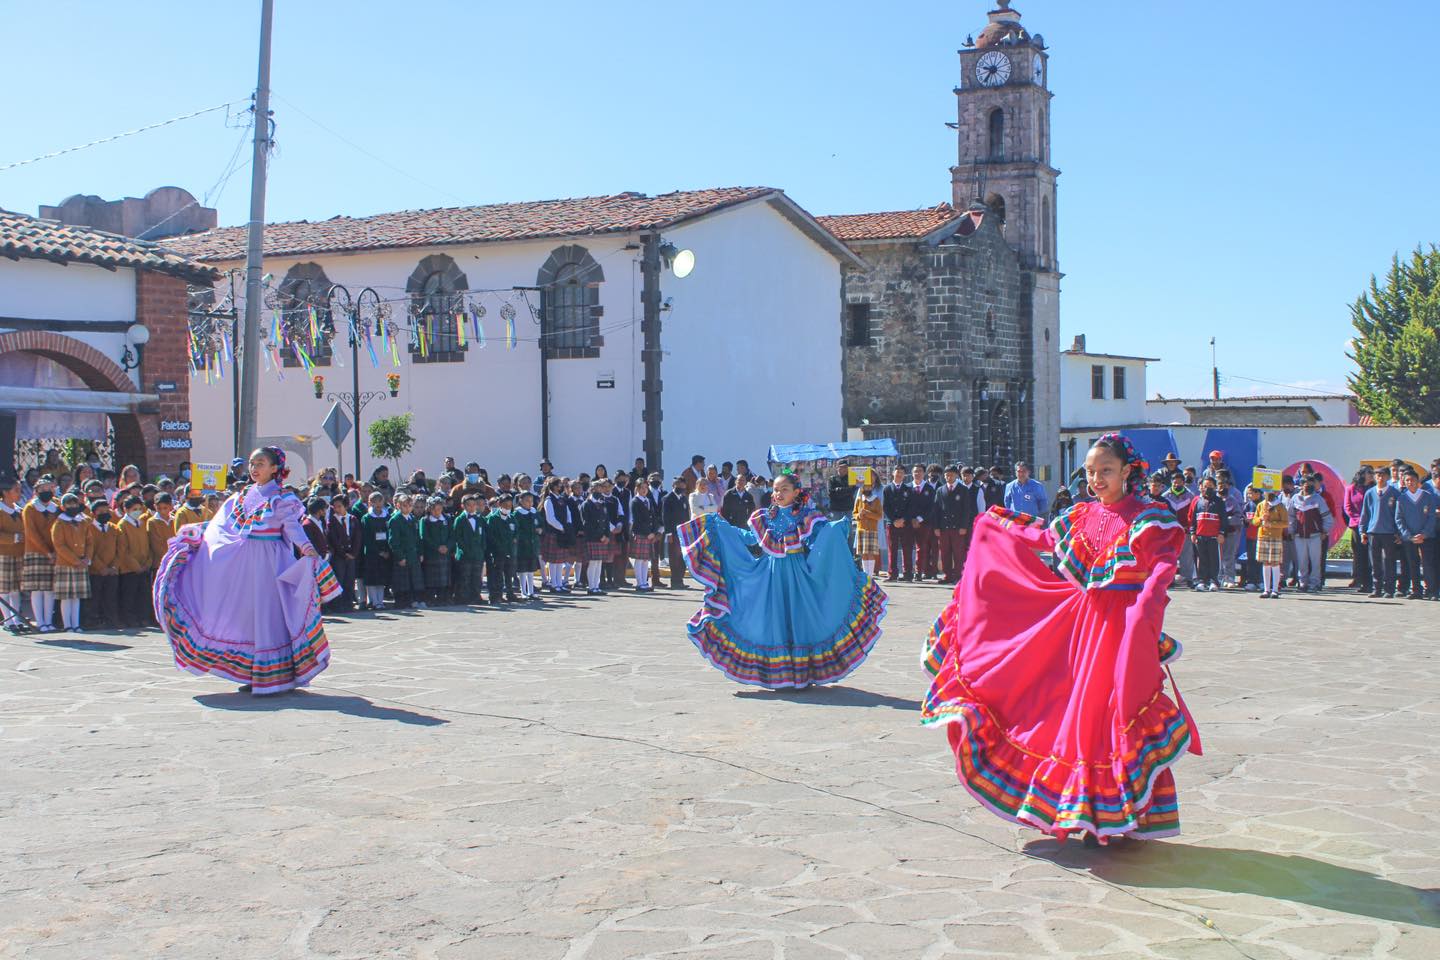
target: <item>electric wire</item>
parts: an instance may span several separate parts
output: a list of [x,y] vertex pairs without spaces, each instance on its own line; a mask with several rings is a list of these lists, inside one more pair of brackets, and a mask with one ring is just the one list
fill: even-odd
[[248,98],[230,101],[105,137],[29,158],[0,165],[0,172],[68,154],[128,137],[230,107],[240,103],[247,102]]

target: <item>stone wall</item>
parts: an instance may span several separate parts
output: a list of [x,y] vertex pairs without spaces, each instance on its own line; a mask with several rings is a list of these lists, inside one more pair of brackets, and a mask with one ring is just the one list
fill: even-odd
[[846,303],[871,303],[872,345],[845,348],[845,410],[847,427],[861,427],[865,436],[894,438],[906,459],[991,465],[1021,458],[1034,461],[1033,275],[1021,267],[1020,257],[1004,240],[993,217],[987,216],[975,230],[956,234],[936,246],[915,243],[865,244],[860,252],[874,267],[869,273],[849,275],[845,288]]
[[923,420],[929,411],[924,359],[928,336],[923,320],[927,302],[928,264],[913,242],[865,245],[859,252],[873,267],[868,273],[851,272],[844,280],[845,304],[870,304],[871,345],[850,346],[848,305],[842,321],[846,346],[843,354],[844,414],[846,425],[859,425],[861,421],[905,422]]

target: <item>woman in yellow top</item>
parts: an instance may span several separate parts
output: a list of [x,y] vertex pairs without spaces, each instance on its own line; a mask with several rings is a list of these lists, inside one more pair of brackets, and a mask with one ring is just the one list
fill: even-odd
[[873,577],[880,557],[880,548],[878,530],[883,514],[883,508],[880,496],[874,485],[872,469],[869,479],[862,489],[856,493],[852,514],[855,530],[855,552],[860,561],[861,568]]
[[17,478],[0,479],[0,599],[4,603],[0,606],[5,630],[13,634],[23,632],[27,626],[18,611],[21,598],[21,575],[25,542],[21,500],[21,487]]
[[1278,491],[1269,491],[1266,500],[1256,508],[1252,522],[1258,529],[1256,549],[1262,576],[1262,587],[1261,598],[1279,598],[1283,581],[1282,570],[1284,555],[1284,536],[1289,524],[1288,512]]

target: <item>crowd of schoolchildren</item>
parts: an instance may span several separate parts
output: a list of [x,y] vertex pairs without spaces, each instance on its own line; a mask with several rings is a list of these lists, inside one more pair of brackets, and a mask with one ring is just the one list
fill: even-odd
[[1440,514],[1440,458],[1432,462],[1428,477],[1398,458],[1387,466],[1362,466],[1343,490],[1328,492],[1341,507],[1340,516],[1330,507],[1324,476],[1307,463],[1293,476],[1281,476],[1281,490],[1265,491],[1250,483],[1241,488],[1224,462],[1223,451],[1211,451],[1208,464],[1198,475],[1194,467],[1182,467],[1174,453],[1167,456],[1164,467],[1149,477],[1149,497],[1173,510],[1189,535],[1182,554],[1176,582],[1201,592],[1234,588],[1259,593],[1262,598],[1277,598],[1286,586],[1301,592],[1319,592],[1326,586],[1326,561],[1336,523],[1349,527],[1353,557],[1351,589],[1374,598],[1405,596],[1415,599],[1440,600],[1440,544],[1436,522]]
[[[473,460],[461,469],[449,457],[434,480],[417,470],[397,486],[383,465],[363,481],[328,469],[293,490],[305,503],[304,529],[318,553],[329,561],[344,591],[326,612],[456,605],[503,605],[534,602],[538,592],[597,595],[627,587],[641,593],[688,587],[675,527],[703,513],[717,513],[738,527],[770,503],[770,480],[751,472],[745,460],[710,465],[699,455],[668,484],[638,457],[629,471],[596,470],[562,478],[546,460],[535,474],[491,475]],[[1306,593],[1326,586],[1325,563],[1334,523],[1349,525],[1354,553],[1353,589],[1371,596],[1440,599],[1440,458],[1425,477],[1399,459],[1389,467],[1362,467],[1343,491],[1331,492],[1344,507],[1337,518],[1327,502],[1324,477],[1306,465],[1271,492],[1238,483],[1217,450],[1203,470],[1182,466],[1173,453],[1149,479],[1148,496],[1173,511],[1188,533],[1175,584],[1199,591],[1242,589],[1277,598],[1286,586]],[[55,460],[18,477],[0,478],[0,614],[8,631],[23,632],[30,617],[38,631],[138,628],[155,624],[150,597],[154,572],[180,525],[207,522],[219,508],[220,495],[192,493],[188,466],[148,484],[135,466],[106,471],[95,457],[69,468]],[[1081,478],[1075,493],[1062,485],[1052,498],[1021,461],[1007,483],[1002,468],[933,464],[895,467],[887,484],[872,469],[867,481],[854,485],[848,463],[841,460],[829,482],[818,487],[817,505],[833,517],[851,517],[856,558],[866,572],[896,581],[958,583],[976,518],[993,506],[1050,519],[1089,495]],[[246,483],[243,460],[232,462],[228,493]]]

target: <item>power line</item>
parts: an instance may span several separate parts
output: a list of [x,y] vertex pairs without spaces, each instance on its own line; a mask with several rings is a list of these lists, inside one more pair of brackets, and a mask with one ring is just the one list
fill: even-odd
[[275,99],[281,101],[313,124],[358,152],[365,155],[395,172],[423,186],[456,200],[462,204],[469,203],[465,199],[442,188],[428,182],[398,167],[389,161],[375,154],[307,113],[293,102],[284,97],[272,92]]
[[138,134],[233,106],[245,102],[247,98],[223,103],[189,113],[81,144],[22,160],[0,165],[0,172],[40,161],[57,157]]
[[1298,385],[1282,383],[1234,374],[1227,373],[1222,375],[1222,379],[1231,379],[1263,384],[1294,390],[1306,395],[1329,397],[1340,399],[1348,399],[1350,395],[1324,391]]

